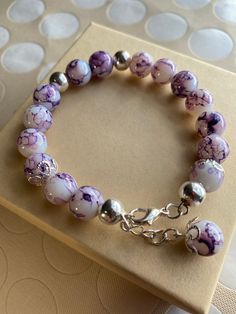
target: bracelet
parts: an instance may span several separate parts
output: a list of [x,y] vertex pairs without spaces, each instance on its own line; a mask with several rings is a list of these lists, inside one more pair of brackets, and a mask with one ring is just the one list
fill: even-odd
[[[169,219],[176,219],[188,213],[191,206],[197,206],[203,203],[207,193],[217,190],[224,181],[224,170],[221,164],[229,154],[229,144],[221,137],[226,125],[225,120],[221,114],[213,111],[213,99],[210,93],[204,89],[198,89],[198,81],[195,75],[189,71],[184,70],[177,73],[175,64],[170,59],[164,58],[158,60],[153,64],[152,58],[147,52],[138,52],[131,57],[127,51],[119,51],[112,57],[104,51],[97,51],[91,55],[88,62],[78,59],[71,61],[67,66],[65,72],[56,72],[52,74],[48,83],[40,84],[35,90],[33,96],[33,105],[27,108],[24,114],[24,125],[26,129],[21,132],[17,140],[18,151],[27,158],[24,165],[24,173],[29,182],[34,185],[43,186],[45,196],[50,203],[57,205],[63,205],[69,202],[69,208],[76,218],[83,220],[88,220],[98,216],[101,221],[110,225],[119,223],[122,230],[143,238],[147,240],[152,244],[157,246],[163,243],[180,239],[184,239],[188,250],[202,256],[210,256],[217,253],[223,245],[224,241],[223,233],[216,223],[206,220],[200,220],[196,217],[188,222],[184,231],[182,232],[175,228],[162,229],[158,228],[152,229],[148,228],[161,217],[165,217]],[[69,84],[80,86],[86,85],[93,78],[104,78],[110,75],[114,67],[121,72],[129,68],[134,76],[141,78],[147,77],[150,73],[154,82],[158,84],[166,84],[170,83],[172,92],[176,96],[185,98],[185,106],[187,111],[197,115],[196,126],[196,131],[200,138],[197,147],[197,160],[192,167],[190,172],[189,181],[184,182],[179,189],[180,203],[170,203],[161,208],[135,208],[127,212],[120,201],[113,199],[104,200],[99,190],[91,186],[78,186],[75,179],[67,173],[58,172],[57,163],[50,155],[46,154],[47,144],[45,133],[52,125],[52,113],[60,103],[61,98],[60,94],[68,89]]]

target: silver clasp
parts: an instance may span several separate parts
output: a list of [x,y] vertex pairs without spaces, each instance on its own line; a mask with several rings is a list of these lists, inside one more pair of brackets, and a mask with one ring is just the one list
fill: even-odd
[[[161,209],[153,208],[136,208],[132,210],[131,210],[129,214],[131,215],[132,219],[132,221],[136,224],[144,225],[145,224],[152,225],[154,221],[156,221],[163,213]],[[138,213],[143,213],[145,214],[141,217],[139,217],[135,218],[135,214],[137,214]]]

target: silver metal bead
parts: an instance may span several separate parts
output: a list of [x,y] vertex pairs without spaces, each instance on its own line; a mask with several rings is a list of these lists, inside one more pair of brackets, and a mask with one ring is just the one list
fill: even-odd
[[202,184],[197,182],[194,182],[188,181],[184,183],[180,186],[179,193],[181,199],[186,205],[191,206],[197,206],[201,204],[202,204],[205,199],[206,195],[206,192]]
[[122,214],[125,212],[123,206],[119,201],[111,199],[107,199],[109,200],[106,200],[100,209],[98,215],[99,219],[103,222],[109,224],[115,224],[119,222],[122,218]]
[[113,58],[114,60],[114,65],[118,71],[119,70],[122,71],[128,69],[132,59],[130,55],[127,51],[120,51],[116,52]]
[[66,75],[62,72],[55,72],[50,76],[49,81],[51,84],[55,84],[59,90],[60,92],[64,92],[68,89],[69,85],[68,79],[67,79]]

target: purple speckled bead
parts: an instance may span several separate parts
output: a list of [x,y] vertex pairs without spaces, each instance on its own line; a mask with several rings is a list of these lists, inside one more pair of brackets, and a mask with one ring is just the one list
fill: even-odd
[[230,150],[228,144],[223,138],[216,134],[212,134],[210,135],[205,137],[200,140],[197,147],[198,157],[202,159],[212,159],[218,162],[219,163],[223,163],[229,154]]
[[224,118],[220,113],[216,112],[203,112],[198,118],[196,122],[196,130],[199,135],[203,137],[204,137],[211,134],[216,134],[221,135],[224,131],[226,127],[226,123]]
[[190,175],[189,179],[194,182],[198,182],[202,184],[207,192],[213,192],[217,190],[222,184],[224,180],[224,170],[222,166],[214,160],[210,159],[199,159],[201,160],[197,160],[191,168]]
[[91,68],[93,76],[97,76],[98,77],[103,78],[111,74],[113,67],[113,59],[111,55],[104,51],[96,51],[90,56],[89,60],[89,64]]
[[176,73],[176,66],[173,61],[167,58],[164,58],[157,60],[151,69],[151,75],[154,81],[155,82],[161,84],[167,84],[171,82],[171,80]]
[[55,175],[57,171],[57,164],[56,162],[50,155],[42,153],[35,153],[28,157],[25,162],[24,167],[24,173],[27,179],[31,184],[39,186],[45,184],[47,179],[51,176]]
[[35,89],[33,96],[33,99],[35,103],[40,103],[40,105],[44,105],[46,107],[51,111],[52,111],[60,104],[61,96],[59,91],[55,85],[54,84],[50,84],[45,83],[41,84]]
[[27,108],[25,112],[23,121],[26,128],[34,128],[42,132],[45,132],[51,127],[52,123],[52,115],[50,111],[44,106],[35,104]]
[[197,116],[201,114],[202,112],[207,111],[211,111],[213,107],[213,98],[209,91],[208,91],[204,89],[196,89],[189,94],[186,99],[185,104],[186,109],[191,113],[193,113],[197,115]]
[[132,58],[129,68],[130,66],[130,71],[136,76],[140,78],[143,78],[147,76],[151,71],[153,60],[151,56],[146,52],[136,52],[132,57]]
[[198,83],[197,77],[192,73],[189,71],[183,70],[185,71],[181,71],[174,75],[174,76],[171,81],[171,87],[173,94],[177,96],[182,98],[186,97],[193,91],[197,89]]
[[36,153],[43,153],[46,151],[47,147],[47,139],[45,135],[41,132],[33,128],[29,128],[22,131],[17,139],[17,146],[18,150],[23,156],[28,157],[33,154]]
[[72,197],[76,192],[78,188],[77,184],[74,178],[70,175],[66,173],[57,173],[57,174],[49,178],[46,183],[44,187],[44,193],[48,201],[55,205],[62,205],[68,202],[69,202]]
[[201,256],[211,256],[219,252],[223,246],[224,242],[224,237],[222,231],[217,224],[211,221],[205,220],[200,221],[194,222],[193,221],[186,233],[186,240],[185,242],[187,247],[191,252],[196,253]]
[[90,81],[92,74],[89,64],[82,60],[77,59],[73,60],[67,65],[66,70],[65,72],[68,79],[71,84],[79,86],[82,86],[86,84]]
[[94,218],[98,213],[98,211],[104,202],[104,200],[101,194],[95,187],[89,186],[81,186],[73,196],[70,201],[69,205],[70,211],[74,214],[76,218],[83,220],[88,220]]

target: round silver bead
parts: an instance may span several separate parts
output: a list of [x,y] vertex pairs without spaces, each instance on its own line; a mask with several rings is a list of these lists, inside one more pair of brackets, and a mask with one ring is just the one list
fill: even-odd
[[59,90],[60,92],[64,92],[68,89],[69,85],[68,79],[67,79],[66,75],[62,72],[55,72],[50,76],[49,81],[51,84],[55,84]]
[[119,51],[117,52],[116,52],[113,58],[114,60],[114,66],[115,66],[117,70],[123,71],[127,69],[128,69],[132,59],[130,55],[127,51]]
[[188,181],[184,183],[180,186],[179,193],[181,199],[186,205],[191,206],[197,206],[201,204],[202,204],[205,199],[206,195],[206,192],[202,184],[197,182],[194,182]]
[[115,224],[119,222],[122,218],[122,214],[125,212],[123,206],[119,201],[111,199],[109,199],[105,201],[100,209],[99,208],[98,216],[101,221],[107,224]]

